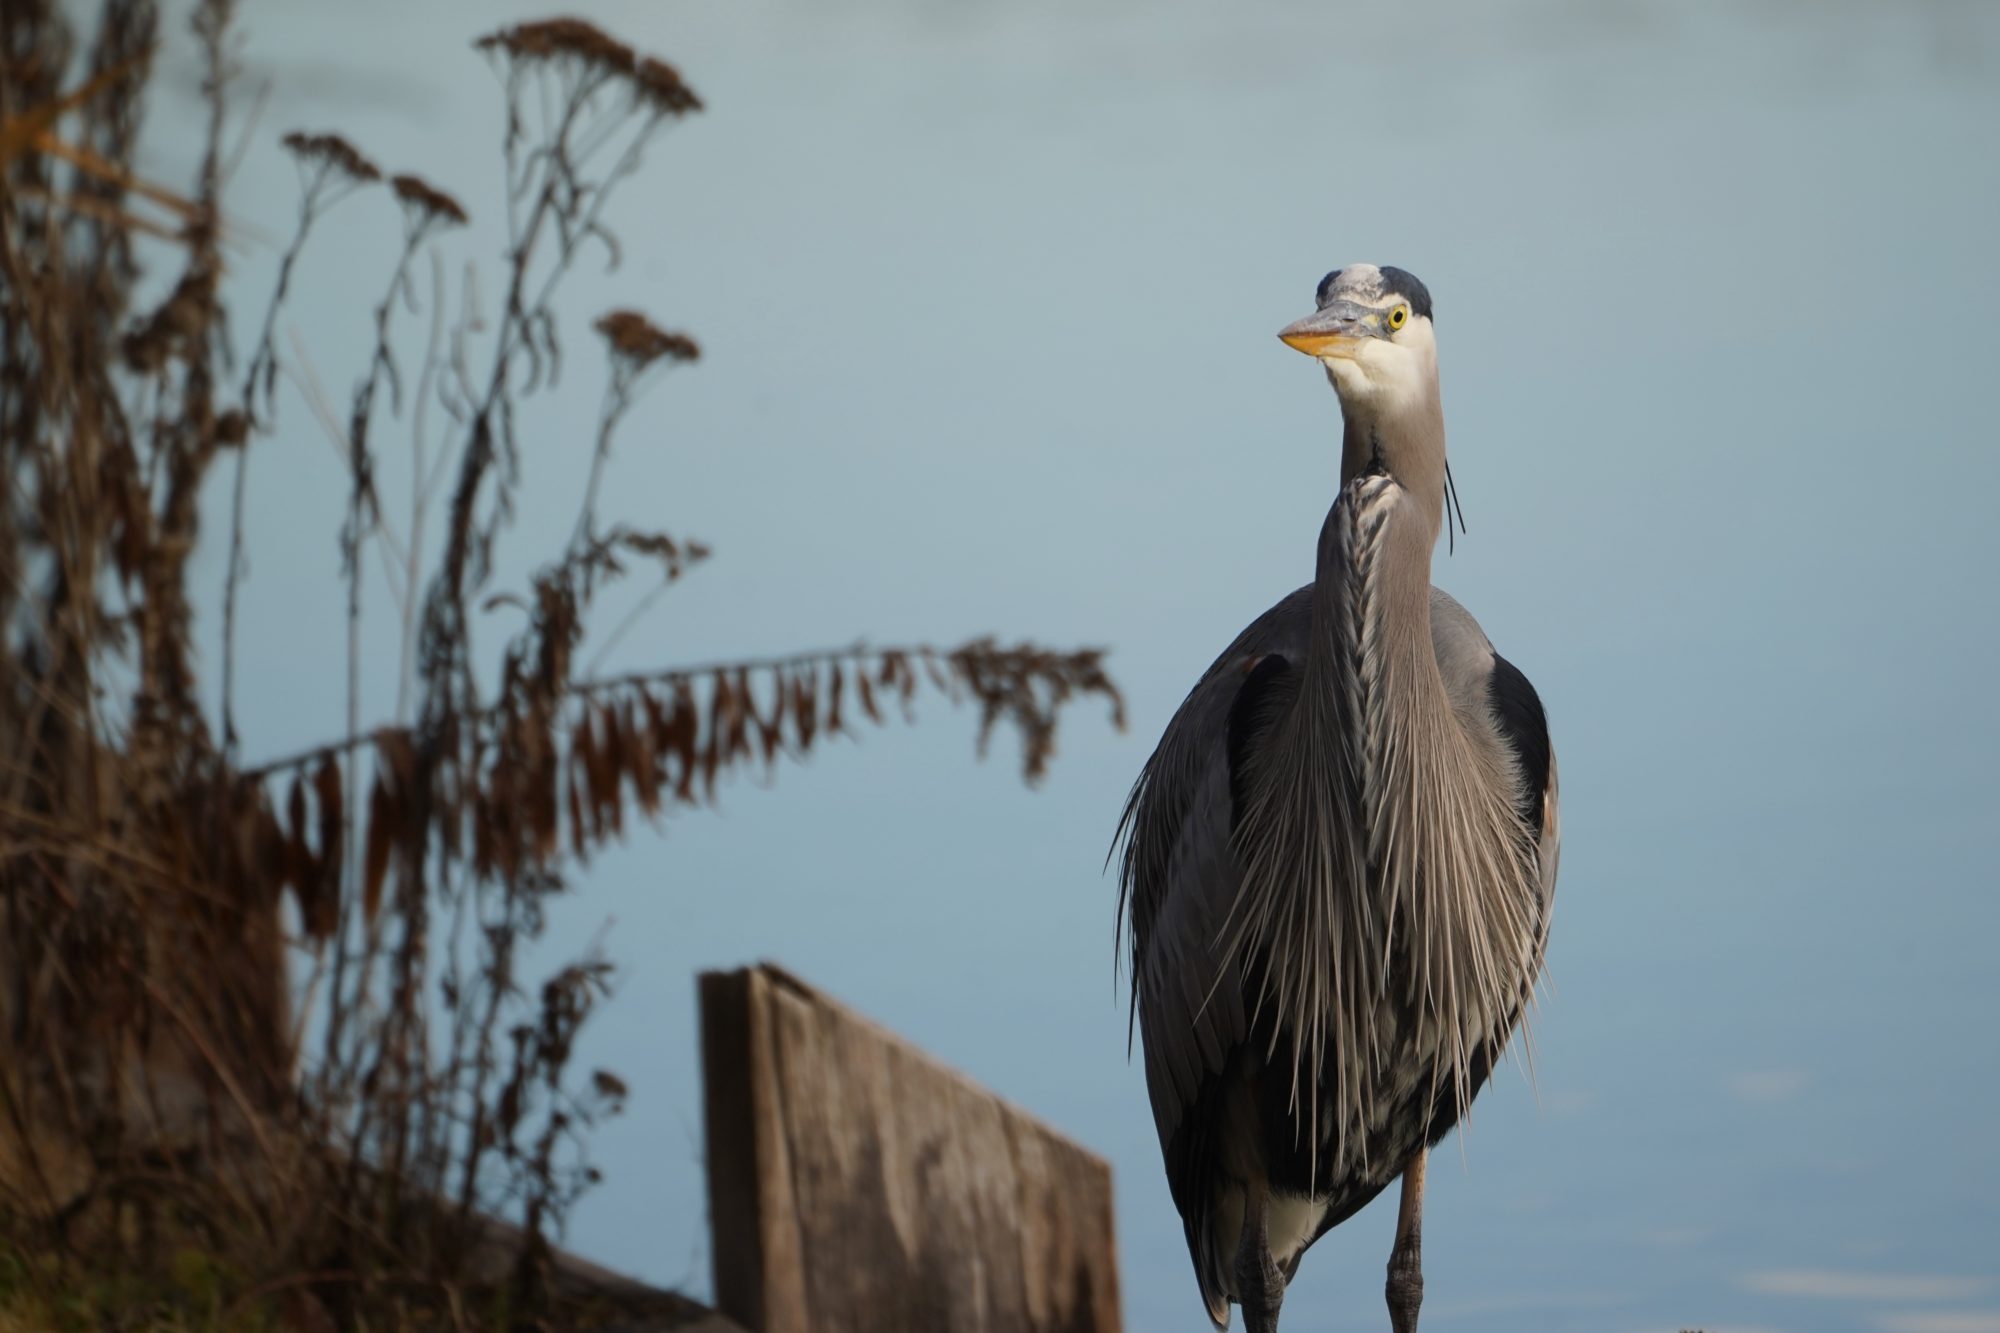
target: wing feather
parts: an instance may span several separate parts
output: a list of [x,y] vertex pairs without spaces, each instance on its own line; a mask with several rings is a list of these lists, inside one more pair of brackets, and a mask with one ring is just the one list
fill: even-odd
[[1237,766],[1260,720],[1270,714],[1265,698],[1287,687],[1291,662],[1304,650],[1310,589],[1302,588],[1267,611],[1217,658],[1178,709],[1130,795],[1121,824],[1121,922],[1130,932],[1133,1013],[1143,1044],[1149,1094],[1172,1193],[1185,1223],[1190,1250],[1211,1316],[1220,1326],[1228,1317],[1222,1285],[1228,1257],[1216,1251],[1234,1240],[1217,1236],[1211,1215],[1218,1157],[1209,1133],[1226,1068],[1248,1033],[1242,986],[1219,974],[1219,939],[1241,876],[1232,847]]

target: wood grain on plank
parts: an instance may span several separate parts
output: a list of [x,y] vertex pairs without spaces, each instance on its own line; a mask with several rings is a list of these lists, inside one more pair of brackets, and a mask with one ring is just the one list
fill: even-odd
[[758,1333],[1113,1333],[1120,1328],[1110,1170],[1105,1162],[888,1031],[769,964],[733,972],[703,974],[700,985],[716,1297],[720,1311]]

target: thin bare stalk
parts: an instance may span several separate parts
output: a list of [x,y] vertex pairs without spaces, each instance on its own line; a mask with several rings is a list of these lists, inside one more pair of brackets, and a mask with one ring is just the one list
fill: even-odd
[[225,755],[233,759],[241,748],[234,711],[236,612],[239,586],[247,571],[244,541],[249,433],[269,430],[274,420],[274,385],[277,362],[275,338],[276,320],[289,292],[294,268],[316,220],[356,186],[378,176],[373,166],[333,137],[293,135],[286,140],[301,166],[302,187],[294,233],[280,260],[278,273],[240,393],[241,410],[246,420],[246,438],[237,448],[231,493],[229,541],[223,595],[221,706]]
[[425,356],[414,397],[412,431],[409,541],[399,656],[398,685],[394,716],[400,724],[407,721],[415,661],[416,643],[417,590],[420,576],[425,517],[429,507],[429,487],[426,460],[426,423],[430,396],[441,365],[440,356],[444,326],[444,281],[442,261],[435,248],[430,252],[432,321]]

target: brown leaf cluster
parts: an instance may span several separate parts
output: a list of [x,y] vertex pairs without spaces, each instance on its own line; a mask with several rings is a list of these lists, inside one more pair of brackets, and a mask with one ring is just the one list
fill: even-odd
[[1123,731],[1126,721],[1122,695],[1103,668],[1103,650],[1052,652],[1027,643],[1004,649],[987,637],[957,648],[947,658],[950,680],[961,683],[980,710],[980,742],[982,753],[998,723],[1012,723],[1021,735],[1024,777],[1033,782],[1043,776],[1055,753],[1058,716],[1062,707],[1077,696],[1097,695],[1108,702],[1114,727]]
[[200,822],[225,828],[231,834],[220,841],[218,862],[210,871],[219,890],[232,900],[265,900],[288,891],[298,904],[302,927],[310,939],[323,940],[331,934],[336,921],[342,871],[341,823],[346,806],[340,763],[328,756],[310,769],[292,772],[279,797],[263,782],[242,779],[231,784],[219,809],[205,812]]
[[947,651],[928,647],[842,650],[649,675],[564,683],[568,660],[561,650],[518,662],[502,701],[469,731],[475,757],[468,775],[422,792],[411,788],[413,739],[406,730],[384,730],[373,738],[375,780],[366,802],[366,880],[372,917],[382,874],[393,858],[420,863],[431,828],[412,809],[429,809],[433,818],[464,823],[474,872],[505,881],[570,855],[582,860],[625,832],[628,811],[654,818],[673,808],[712,805],[724,778],[745,770],[769,777],[781,759],[803,759],[833,738],[851,736],[859,723],[885,723],[891,707],[907,713],[926,688],[952,702],[969,701],[980,711],[981,746],[1002,723],[1014,726],[1021,740],[1023,777],[1041,778],[1054,754],[1060,709],[1080,696],[1102,698],[1119,728],[1124,726],[1123,697],[1103,669],[1101,650],[1057,652],[1029,644],[1006,646],[981,638]]

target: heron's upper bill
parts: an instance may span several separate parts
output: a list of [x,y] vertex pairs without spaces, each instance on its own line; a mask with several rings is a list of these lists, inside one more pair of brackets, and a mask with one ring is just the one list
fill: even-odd
[[1354,359],[1365,339],[1388,337],[1387,312],[1345,300],[1335,300],[1325,307],[1281,330],[1278,335],[1288,346],[1316,358]]

